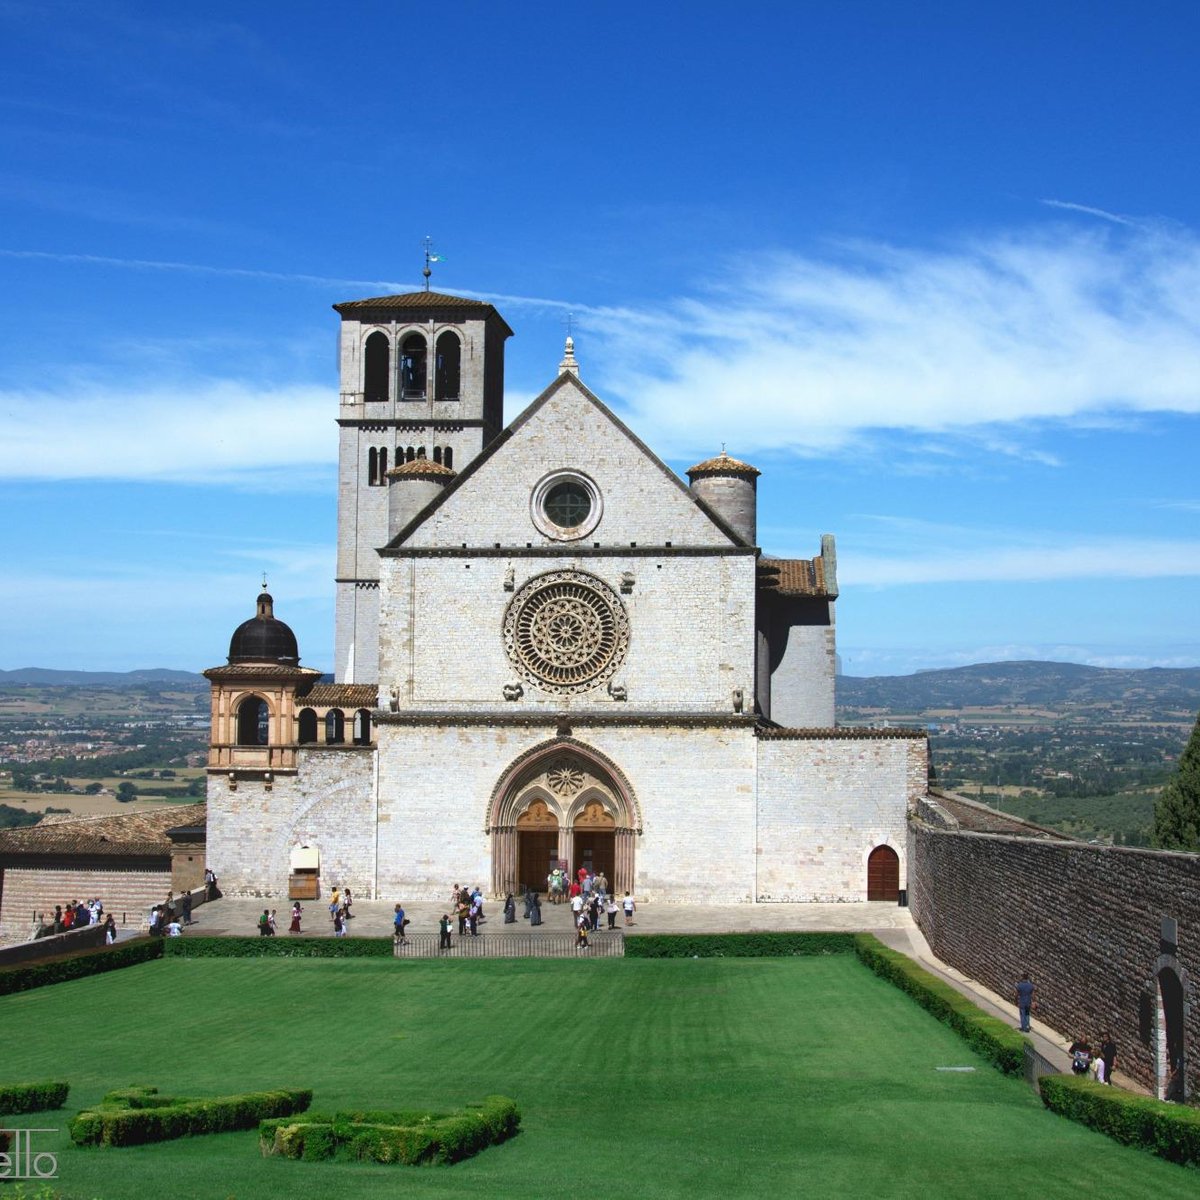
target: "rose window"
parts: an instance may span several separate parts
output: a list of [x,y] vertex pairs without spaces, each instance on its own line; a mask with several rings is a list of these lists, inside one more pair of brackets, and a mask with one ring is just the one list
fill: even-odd
[[534,578],[519,591],[510,604],[504,620],[504,636],[507,655],[524,678],[545,690],[567,694],[588,690],[611,676],[620,665],[628,645],[629,629],[625,611],[617,595],[599,579],[580,572],[557,571]]

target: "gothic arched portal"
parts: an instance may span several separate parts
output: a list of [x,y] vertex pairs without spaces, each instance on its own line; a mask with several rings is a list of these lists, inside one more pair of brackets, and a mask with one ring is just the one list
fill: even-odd
[[607,876],[611,889],[618,894],[635,891],[635,839],[641,828],[637,805],[621,772],[601,754],[571,739],[560,739],[531,751],[512,764],[498,782],[489,806],[488,829],[491,838],[492,888],[495,894],[517,893],[527,885],[544,892],[549,871],[561,862],[572,875],[582,866]]

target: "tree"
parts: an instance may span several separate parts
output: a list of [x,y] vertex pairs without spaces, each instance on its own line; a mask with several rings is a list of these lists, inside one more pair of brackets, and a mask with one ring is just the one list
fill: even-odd
[[1187,745],[1180,759],[1177,773],[1164,787],[1155,805],[1154,844],[1156,848],[1200,852],[1200,716],[1198,718]]
[[137,798],[138,790],[135,785],[126,780],[118,784],[116,792],[116,797],[119,802],[128,802]]

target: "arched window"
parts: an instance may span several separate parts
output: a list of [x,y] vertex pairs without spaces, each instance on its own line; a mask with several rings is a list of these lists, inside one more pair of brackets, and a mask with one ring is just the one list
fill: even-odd
[[355,714],[353,732],[353,744],[358,745],[369,745],[371,741],[371,715],[368,709],[359,709]]
[[434,447],[433,456],[434,462],[440,464],[442,463],[442,449],[439,445]]
[[405,453],[405,458],[407,462],[413,462],[417,454],[413,446],[408,446]]
[[364,384],[364,399],[368,402],[384,401],[389,400],[390,348],[387,336],[378,330],[368,336],[365,345]]
[[435,398],[439,400],[458,400],[460,395],[460,382],[461,344],[457,335],[451,332],[444,332],[436,340],[436,361]]
[[445,447],[443,453],[443,457],[442,461],[444,466],[448,468],[453,468],[453,452],[451,447]]
[[332,709],[326,714],[325,723],[326,735],[325,740],[327,744],[342,744],[345,740],[345,725],[343,712],[339,709]]
[[243,700],[237,709],[237,744],[241,746],[260,746],[268,744],[270,712],[266,701],[256,696],[250,696]]
[[403,342],[400,362],[401,384],[401,395],[403,399],[424,399],[426,395],[427,382],[427,343],[422,335],[414,333],[409,335]]
[[416,453],[416,458],[422,460],[426,459],[426,447],[418,447]]
[[388,460],[389,456],[387,447],[371,447],[368,451],[368,483],[373,486],[383,486],[387,483]]
[[308,707],[299,712],[298,723],[298,743],[303,744],[311,744],[317,742],[318,734],[318,722],[316,712]]

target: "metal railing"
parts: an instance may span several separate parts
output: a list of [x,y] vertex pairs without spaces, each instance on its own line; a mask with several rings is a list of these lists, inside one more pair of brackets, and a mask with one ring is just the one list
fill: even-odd
[[440,949],[437,935],[411,935],[404,941],[394,943],[394,957],[405,959],[442,958],[512,958],[523,957],[568,959],[573,958],[624,957],[624,935],[608,931],[591,935],[586,948],[577,946],[575,935],[493,934],[483,933],[476,937],[452,935],[449,949]]
[[1042,1075],[1050,1075],[1062,1073],[1058,1067],[1052,1063],[1036,1050],[1031,1044],[1027,1043],[1024,1048],[1024,1076],[1026,1081],[1036,1093],[1040,1090],[1038,1081]]

